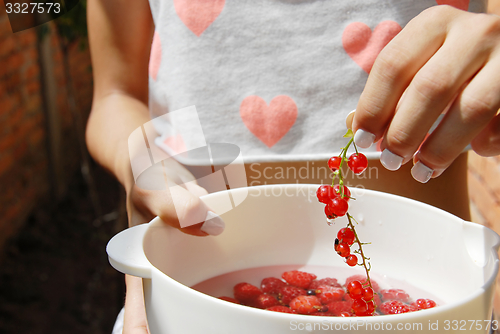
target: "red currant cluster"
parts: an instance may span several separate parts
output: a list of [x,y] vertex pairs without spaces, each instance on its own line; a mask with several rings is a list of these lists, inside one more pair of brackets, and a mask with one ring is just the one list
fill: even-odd
[[356,280],[348,283],[347,285],[347,289],[351,298],[353,299],[352,308],[352,312],[357,316],[370,316],[374,314],[376,307],[374,300],[375,293],[371,286],[363,286],[360,281]]
[[[346,263],[350,266],[358,265],[358,256],[351,252],[351,247],[355,242],[359,248],[353,252],[360,255],[362,261],[359,265],[364,267],[366,272],[366,286],[362,286],[358,281],[361,290],[368,289],[372,291],[372,297],[368,298],[366,295],[364,299],[360,297],[359,302],[353,304],[353,312],[356,314],[373,314],[375,307],[373,303],[373,291],[368,272],[370,271],[368,260],[363,254],[362,245],[357,236],[353,222],[354,218],[348,213],[349,204],[348,203],[351,198],[351,192],[344,184],[344,179],[342,166],[346,161],[348,167],[353,173],[358,175],[364,172],[368,165],[367,157],[358,151],[353,139],[353,134],[350,129],[344,137],[350,138],[348,144],[342,149],[340,154],[329,159],[328,165],[333,174],[332,185],[321,185],[316,192],[317,197],[320,202],[326,204],[324,211],[330,225],[332,224],[331,220],[342,216],[347,215],[348,225],[340,230],[338,232],[334,248],[337,253],[345,259]],[[347,159],[347,151],[352,143],[356,152],[352,154]],[[338,184],[334,183],[338,176]],[[355,296],[357,296],[357,290],[355,290]]]

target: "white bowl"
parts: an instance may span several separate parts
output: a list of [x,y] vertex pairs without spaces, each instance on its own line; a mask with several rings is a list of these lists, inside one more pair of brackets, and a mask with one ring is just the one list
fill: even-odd
[[[248,196],[240,205],[221,215],[226,223],[226,230],[217,237],[194,237],[167,226],[158,217],[148,224],[133,227],[121,232],[110,240],[107,250],[111,264],[121,272],[143,278],[146,308],[151,334],[196,334],[200,333],[229,334],[261,333],[266,334],[294,333],[301,330],[316,333],[322,333],[329,330],[345,333],[365,333],[400,330],[410,333],[448,333],[465,329],[471,333],[488,333],[491,328],[492,303],[499,260],[497,253],[500,237],[488,228],[462,220],[448,213],[425,204],[385,193],[354,189],[349,211],[358,222],[357,231],[361,241],[372,243],[363,249],[371,259],[371,273],[381,285],[386,284],[385,279],[416,287],[436,298],[440,303],[439,307],[405,314],[357,318],[321,317],[271,312],[230,303],[189,288],[212,277],[240,270],[268,266],[276,267],[277,276],[283,267],[323,266],[332,267],[332,276],[336,277],[362,273],[361,269],[350,269],[333,250],[333,244],[337,231],[347,223],[346,217],[338,218],[333,226],[328,226],[323,211],[324,205],[317,201],[315,193],[319,185],[269,185],[227,191],[233,195],[248,191]],[[204,196],[203,200],[216,212],[225,212],[220,206],[228,192],[220,192]],[[428,296],[411,296],[416,299]]]

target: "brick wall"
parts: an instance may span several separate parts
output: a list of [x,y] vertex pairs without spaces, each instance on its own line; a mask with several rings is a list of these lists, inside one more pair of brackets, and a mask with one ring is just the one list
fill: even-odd
[[[47,24],[49,31],[42,39],[37,36],[38,27],[16,33],[12,33],[6,12],[0,9],[0,218],[0,251],[6,239],[13,235],[23,223],[30,211],[38,205],[50,203],[55,197],[60,196],[69,180],[79,166],[80,153],[78,149],[77,134],[74,123],[74,113],[70,112],[68,101],[68,85],[64,74],[61,42],[58,38],[53,23]],[[77,110],[84,122],[90,109],[92,92],[92,80],[89,54],[87,49],[81,50],[76,43],[69,48],[71,71],[76,94]],[[50,64],[49,68],[42,66],[41,45],[45,45],[45,64]],[[52,97],[47,94],[47,83],[52,83],[53,89],[56,93]],[[49,126],[48,115],[57,120]],[[65,157],[59,161],[54,161],[54,156]],[[58,186],[57,192],[53,189],[56,182]],[[58,139],[54,146],[54,138]]]
[[[469,156],[468,183],[471,206],[472,221],[488,227],[500,234],[500,156],[494,157],[481,157],[470,151]],[[497,278],[497,282],[495,300],[496,317],[500,319],[500,274]]]

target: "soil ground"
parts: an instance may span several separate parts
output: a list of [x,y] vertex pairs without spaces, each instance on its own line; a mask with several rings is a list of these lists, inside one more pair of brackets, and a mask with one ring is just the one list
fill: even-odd
[[123,275],[119,273],[110,266],[105,251],[106,244],[111,237],[126,226],[126,218],[123,208],[120,187],[113,178],[94,166],[96,181],[101,207],[107,221],[98,221],[89,197],[89,191],[80,173],[76,173],[65,197],[58,203],[45,205],[32,214],[17,235],[8,242],[0,258],[0,334],[60,334],[64,333],[81,334],[110,334],[116,316],[123,305],[124,291]]

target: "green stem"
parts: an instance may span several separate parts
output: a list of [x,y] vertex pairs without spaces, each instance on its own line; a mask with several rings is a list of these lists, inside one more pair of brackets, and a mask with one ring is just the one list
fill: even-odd
[[372,286],[369,274],[369,270],[370,270],[367,265],[367,261],[365,257],[363,252],[362,245],[359,239],[353,223],[352,224],[352,219],[353,219],[349,213],[346,213],[349,222],[347,227],[351,228],[354,233],[355,237],[355,240],[358,245],[360,254],[362,258],[362,265],[364,268],[366,273],[368,286],[372,288]]

